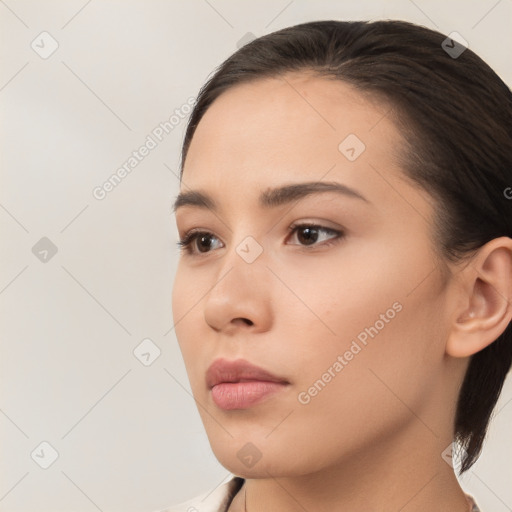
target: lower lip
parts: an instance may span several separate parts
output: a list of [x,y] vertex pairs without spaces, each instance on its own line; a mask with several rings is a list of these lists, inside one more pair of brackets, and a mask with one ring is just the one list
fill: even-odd
[[267,381],[250,381],[248,382],[226,383],[221,383],[214,386],[211,390],[214,403],[223,410],[243,409],[248,408],[262,401],[269,396],[285,388],[287,384]]

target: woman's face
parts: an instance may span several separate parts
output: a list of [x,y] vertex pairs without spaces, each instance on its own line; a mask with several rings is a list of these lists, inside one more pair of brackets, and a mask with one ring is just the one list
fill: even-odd
[[[197,406],[216,457],[231,472],[248,477],[301,475],[325,468],[376,447],[406,431],[415,432],[428,444],[449,426],[453,412],[448,404],[457,391],[446,371],[445,344],[449,318],[449,288],[436,265],[431,238],[433,203],[422,190],[405,181],[395,161],[401,137],[389,118],[390,106],[369,101],[348,85],[304,74],[289,74],[282,78],[261,80],[236,86],[219,97],[209,108],[197,128],[187,156],[180,193],[199,192],[209,197],[209,204],[183,200],[175,213],[181,239],[191,230],[201,233],[181,255],[174,284],[173,305],[175,328]],[[220,407],[205,379],[210,364],[220,358],[230,361],[245,359],[288,382],[254,404],[229,401]],[[279,194],[275,190],[300,184]]]

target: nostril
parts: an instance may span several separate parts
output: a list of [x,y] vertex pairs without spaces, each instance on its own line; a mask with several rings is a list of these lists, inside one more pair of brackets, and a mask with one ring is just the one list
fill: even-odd
[[240,321],[250,326],[254,325],[252,321],[246,318],[235,318],[233,321],[233,322],[238,323]]

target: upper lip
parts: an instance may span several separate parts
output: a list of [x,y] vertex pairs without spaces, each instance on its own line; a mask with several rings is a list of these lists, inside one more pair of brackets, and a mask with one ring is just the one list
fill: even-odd
[[287,383],[285,379],[274,375],[264,369],[254,365],[243,359],[231,361],[222,358],[216,360],[211,364],[206,373],[206,382],[209,389],[220,383],[227,382],[262,381],[278,382]]

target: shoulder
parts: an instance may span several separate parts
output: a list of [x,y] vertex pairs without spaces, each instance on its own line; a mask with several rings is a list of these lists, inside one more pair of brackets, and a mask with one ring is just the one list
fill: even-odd
[[223,483],[214,490],[205,492],[187,501],[177,504],[165,509],[153,512],[225,512],[233,498],[240,489],[245,481],[243,478],[232,475],[230,475],[228,480]]

